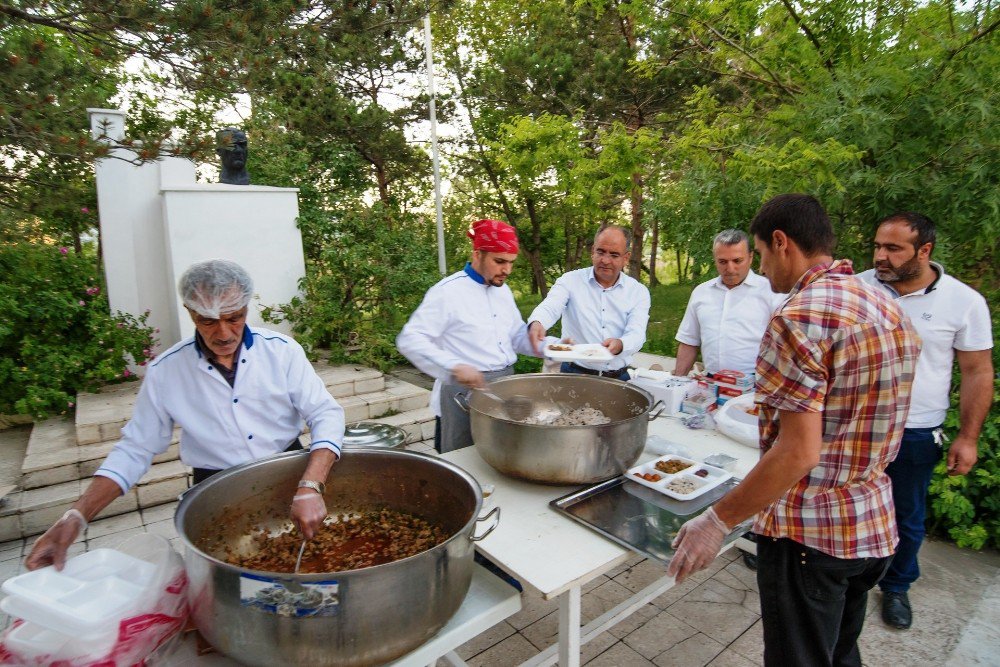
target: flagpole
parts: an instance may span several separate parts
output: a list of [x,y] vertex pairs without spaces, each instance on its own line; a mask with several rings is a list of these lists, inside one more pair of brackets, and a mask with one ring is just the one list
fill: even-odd
[[436,104],[432,49],[431,22],[429,14],[424,19],[426,56],[429,94],[429,111],[431,127],[432,159],[434,179],[434,187],[439,271],[443,277],[446,273],[445,248],[441,194],[441,182],[437,135]]

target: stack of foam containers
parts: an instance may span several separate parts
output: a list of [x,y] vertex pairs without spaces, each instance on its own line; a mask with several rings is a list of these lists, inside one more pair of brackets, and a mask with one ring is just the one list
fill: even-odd
[[0,610],[25,621],[8,632],[4,642],[9,649],[27,660],[53,662],[83,655],[100,656],[109,654],[118,639],[119,622],[148,605],[156,593],[155,583],[157,568],[155,564],[112,549],[97,549],[69,559],[61,572],[51,566],[17,576],[5,581],[2,588],[7,595],[0,603]]
[[652,394],[655,400],[662,400],[665,405],[663,413],[667,415],[678,414],[681,410],[681,406],[692,384],[691,378],[675,376],[669,372],[642,369],[638,369],[629,382],[644,389]]

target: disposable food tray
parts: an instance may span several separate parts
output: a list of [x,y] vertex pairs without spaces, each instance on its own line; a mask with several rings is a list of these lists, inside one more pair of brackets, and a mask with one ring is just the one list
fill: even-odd
[[573,361],[603,362],[612,360],[614,357],[607,348],[600,344],[575,344],[571,345],[559,344],[560,347],[570,347],[570,350],[553,350],[551,345],[547,345],[544,353],[546,357],[552,360],[572,362]]
[[65,634],[92,634],[102,629],[109,620],[120,616],[141,603],[141,599],[156,568],[154,564],[111,549],[97,549],[69,559],[61,572],[51,566],[13,577],[3,583],[2,590],[9,595],[0,602],[0,609],[9,614]]
[[[721,468],[676,455],[665,455],[646,463],[629,469],[625,476],[627,480],[641,484],[678,500],[689,500],[698,497],[715,488],[732,477],[731,473]],[[656,463],[671,461],[686,464],[685,468],[671,474],[656,469]],[[686,493],[677,491],[676,484],[694,484],[694,490]],[[642,474],[655,474],[660,476],[659,481],[652,481],[642,478]]]

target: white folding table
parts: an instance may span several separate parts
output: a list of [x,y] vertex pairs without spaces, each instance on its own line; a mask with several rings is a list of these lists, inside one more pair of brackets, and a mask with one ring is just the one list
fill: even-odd
[[[559,599],[559,642],[524,663],[521,667],[538,667],[558,663],[565,667],[577,667],[580,663],[580,646],[613,626],[673,586],[674,578],[665,576],[581,628],[581,589],[585,584],[626,561],[633,552],[550,508],[551,501],[577,490],[580,486],[550,486],[513,479],[497,471],[484,461],[474,446],[444,454],[444,458],[464,468],[483,485],[494,485],[494,502],[501,510],[499,525],[488,537],[477,543],[477,550],[515,578],[539,590],[544,599]],[[732,470],[739,478],[746,474],[758,458],[757,450],[742,445],[712,430],[690,430],[673,417],[661,417],[650,422],[649,433],[682,446],[694,457],[701,458],[716,453],[725,453],[737,459]],[[645,451],[640,462],[656,457]]]

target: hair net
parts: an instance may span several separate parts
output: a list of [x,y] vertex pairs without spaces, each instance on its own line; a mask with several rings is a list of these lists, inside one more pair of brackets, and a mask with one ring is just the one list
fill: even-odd
[[194,264],[187,269],[179,280],[178,289],[181,299],[186,307],[207,318],[218,319],[221,314],[238,311],[249,303],[253,288],[252,279],[242,267],[233,262],[220,259],[213,259]]

